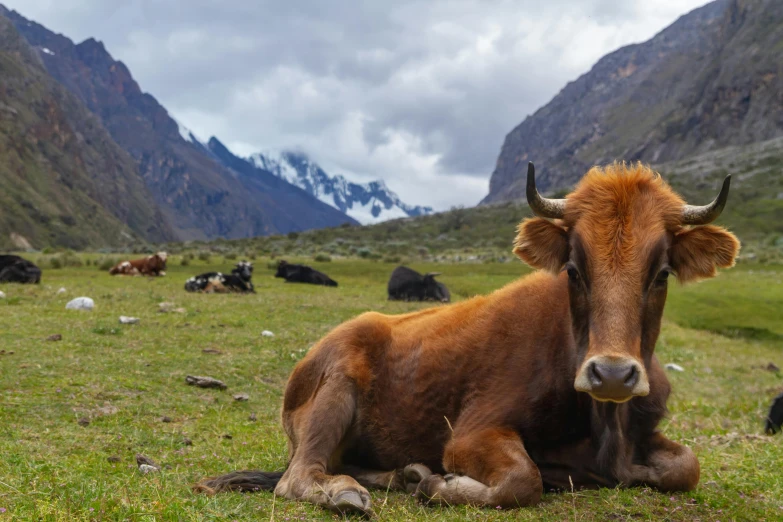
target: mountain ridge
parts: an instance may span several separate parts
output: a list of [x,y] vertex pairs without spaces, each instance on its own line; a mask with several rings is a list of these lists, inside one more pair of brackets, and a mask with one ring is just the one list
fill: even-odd
[[176,239],[176,235],[152,200],[152,196],[137,172],[132,158],[113,141],[97,117],[75,96],[53,79],[46,71],[38,54],[22,37],[11,22],[0,11],[0,184],[3,188],[0,194],[0,248],[39,248],[53,244],[75,248],[98,244],[110,246],[137,244],[144,239],[159,242]]
[[[127,151],[136,162],[141,175],[163,214],[181,239],[236,238],[304,230],[309,225],[334,226],[353,221],[344,214],[308,195],[302,196],[296,187],[276,184],[272,193],[262,192],[262,186],[224,166],[199,143],[187,139],[180,134],[180,126],[151,94],[143,92],[125,65],[111,56],[102,43],[91,37],[78,44],[0,5],[0,14],[8,17],[28,43],[38,51],[38,56],[51,76],[79,98],[98,116],[114,141]],[[297,201],[298,209],[282,209],[277,205],[278,200]],[[293,215],[293,221],[276,219],[277,214]],[[281,229],[274,224],[282,222],[288,223]]]
[[604,56],[587,72],[568,84],[548,103],[529,116],[506,136],[490,181],[490,191],[481,204],[524,198],[524,164],[534,160],[540,172],[539,185],[545,191],[568,187],[593,165],[619,160],[659,163],[675,161],[724,147],[773,139],[783,134],[783,68],[779,57],[783,49],[783,3],[772,0],[717,0],[684,15],[646,42],[626,46]]
[[288,151],[257,153],[249,156],[248,161],[301,188],[325,203],[338,209],[363,224],[369,224],[402,217],[414,217],[433,213],[432,207],[409,205],[403,202],[395,192],[388,188],[382,179],[362,184],[350,181],[340,174],[330,175],[305,153]]

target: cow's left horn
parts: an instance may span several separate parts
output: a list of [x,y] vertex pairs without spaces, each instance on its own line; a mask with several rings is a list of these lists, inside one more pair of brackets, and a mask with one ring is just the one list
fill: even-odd
[[730,174],[724,180],[720,193],[711,204],[702,206],[684,205],[682,213],[682,224],[693,225],[704,225],[712,222],[719,217],[725,206],[728,197],[731,178]]
[[535,180],[535,171],[533,163],[529,162],[528,168],[526,194],[528,203],[535,215],[542,217],[555,219],[564,217],[566,200],[564,199],[550,199],[542,197],[537,190]]

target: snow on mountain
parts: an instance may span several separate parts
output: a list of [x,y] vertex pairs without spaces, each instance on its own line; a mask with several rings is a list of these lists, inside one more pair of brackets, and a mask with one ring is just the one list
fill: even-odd
[[282,151],[284,152],[257,153],[247,159],[257,167],[266,170],[283,179],[303,189],[321,201],[343,212],[363,224],[371,224],[397,218],[410,217],[433,213],[432,207],[412,206],[406,204],[380,180],[364,184],[351,182],[341,175],[331,176],[304,154]]

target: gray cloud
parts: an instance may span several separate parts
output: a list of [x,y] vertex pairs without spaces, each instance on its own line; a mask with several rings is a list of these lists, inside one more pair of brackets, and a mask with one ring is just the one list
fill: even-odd
[[77,41],[91,36],[103,41],[115,58],[125,61],[143,89],[155,95],[173,115],[204,139],[214,134],[241,155],[272,148],[294,148],[310,154],[326,168],[361,181],[382,178],[408,202],[445,208],[455,204],[475,204],[487,192],[488,180],[505,134],[608,52],[628,43],[643,41],[704,0],[549,0],[412,0],[364,2],[307,0],[298,2],[190,0],[80,0],[66,3],[52,0],[4,0],[7,6]]

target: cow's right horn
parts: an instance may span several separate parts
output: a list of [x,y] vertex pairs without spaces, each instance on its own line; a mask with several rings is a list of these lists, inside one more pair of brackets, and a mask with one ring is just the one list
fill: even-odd
[[530,161],[528,168],[526,194],[528,203],[535,215],[546,218],[558,219],[564,216],[566,199],[550,199],[542,197],[536,189],[534,164]]

